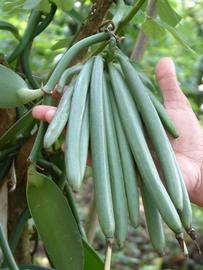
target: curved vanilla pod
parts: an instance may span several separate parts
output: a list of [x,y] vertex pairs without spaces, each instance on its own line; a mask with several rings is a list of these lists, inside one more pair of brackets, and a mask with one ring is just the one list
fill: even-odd
[[96,202],[97,211],[100,225],[103,232],[106,237],[111,239],[114,235],[115,231],[115,223],[113,211],[113,207],[111,191],[109,169],[107,152],[106,131],[105,127],[104,110],[103,87],[103,60],[101,56],[97,56],[95,59],[92,72],[90,91],[90,139],[91,145],[92,161],[94,182],[94,186]]
[[69,86],[63,94],[57,107],[56,113],[55,113],[53,118],[48,127],[46,132],[44,136],[44,146],[45,148],[49,148],[58,138],[62,132],[67,123],[70,111],[71,102],[73,91],[74,91],[75,81],[74,82],[69,85]]
[[[70,114],[68,124],[68,132],[66,133],[65,144],[65,158],[67,178],[69,183],[74,190],[78,190],[82,182],[84,175],[84,169],[81,175],[81,166],[80,147],[82,127],[83,119],[85,114],[85,110],[88,99],[88,93],[91,76],[92,66],[92,60],[89,60],[84,66],[77,78],[71,103]],[[87,151],[85,151],[85,157]],[[88,149],[88,144],[87,147]]]
[[139,204],[139,195],[138,188],[137,177],[135,169],[135,163],[128,143],[121,122],[116,104],[115,100],[113,96],[112,90],[108,84],[109,88],[108,91],[110,96],[110,100],[113,112],[113,116],[118,140],[119,147],[121,159],[121,164],[123,172],[124,178],[126,196],[127,200],[129,217],[131,225],[135,227],[136,228],[139,224],[140,213]]
[[181,185],[174,160],[173,156],[170,150],[170,143],[156,110],[153,105],[148,95],[145,90],[145,88],[137,73],[126,57],[118,53],[117,54],[117,58],[120,64],[127,84],[136,104],[141,115],[146,128],[146,130],[152,143],[159,161],[164,176],[164,180],[166,184],[167,190],[177,210],[180,211],[183,209],[183,197]]
[[57,87],[57,91],[58,93],[62,93],[62,92],[67,81],[74,75],[80,72],[80,71],[82,67],[82,65],[80,64],[76,64],[78,65],[75,65],[65,70],[62,75],[58,83]]
[[120,118],[127,138],[134,157],[139,171],[144,182],[149,192],[153,198],[155,203],[162,217],[165,222],[177,235],[181,235],[182,231],[182,227],[181,222],[176,209],[163,184],[160,178],[151,155],[147,145],[141,124],[140,117],[134,102],[122,77],[119,71],[115,68],[113,64],[108,65],[109,68],[111,81],[113,88],[114,96],[116,100]]
[[144,210],[145,214],[147,227],[151,243],[154,248],[160,255],[164,255],[165,242],[165,238],[162,221],[161,217],[157,208],[154,203],[154,201],[147,189],[143,181],[141,179],[140,188],[143,202],[144,206]]
[[113,115],[112,108],[110,103],[110,99],[108,93],[107,83],[103,75],[103,85],[104,107],[105,123],[107,143],[107,150],[108,160],[110,171],[110,176],[111,188],[113,204],[115,223],[115,237],[118,244],[121,248],[123,246],[127,236],[128,222],[128,216],[126,195],[125,193],[124,178],[121,161],[118,142]]

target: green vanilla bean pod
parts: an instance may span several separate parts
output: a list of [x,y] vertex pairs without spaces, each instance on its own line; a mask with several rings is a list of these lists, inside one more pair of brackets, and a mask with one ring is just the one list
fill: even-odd
[[[68,131],[66,135],[65,144],[65,158],[67,178],[69,183],[75,190],[79,189],[83,179],[84,175],[84,170],[81,175],[81,160],[84,160],[80,156],[80,149],[81,137],[82,125],[85,112],[90,81],[91,77],[92,65],[93,61],[91,59],[84,65],[76,81],[76,82],[72,99],[71,104],[69,121],[68,122]],[[85,154],[86,157],[86,153]]]
[[56,66],[53,72],[47,82],[45,86],[43,87],[44,91],[48,92],[52,92],[54,89],[56,84],[59,80],[62,74],[67,67],[71,62],[76,55],[82,50],[86,47],[90,46],[96,43],[97,43],[110,39],[111,35],[109,32],[104,32],[102,33],[98,33],[94,35],[88,37],[81,40],[75,44],[69,49],[67,51],[63,56],[59,62]]
[[16,263],[12,253],[10,249],[9,245],[3,232],[3,230],[1,224],[0,225],[0,246],[5,257],[5,259],[10,270],[19,270],[19,269]]
[[154,203],[153,199],[147,189],[144,183],[144,182],[141,181],[140,188],[142,196],[142,198],[144,206],[144,210],[146,219],[147,227],[151,243],[154,248],[160,255],[164,255],[165,241],[165,237],[162,222],[162,220],[158,210]]
[[135,104],[121,75],[119,71],[115,68],[113,64],[109,64],[109,68],[111,81],[113,88],[113,90],[122,124],[131,149],[137,165],[138,169],[145,184],[149,192],[153,198],[160,213],[163,219],[168,226],[178,235],[182,233],[182,227],[180,219],[177,212],[160,178],[149,150],[144,136],[140,118],[139,114],[135,106]]
[[171,119],[168,115],[163,105],[159,101],[153,94],[150,90],[145,87],[148,94],[159,116],[162,123],[165,128],[169,133],[171,135],[175,138],[177,138],[179,136],[175,127]]
[[84,178],[86,167],[88,155],[89,142],[90,134],[90,129],[89,125],[90,119],[89,120],[90,106],[90,101],[89,92],[88,94],[85,108],[84,115],[82,122],[81,132],[80,143],[80,151],[79,149],[80,155],[80,168],[82,179],[83,180]]
[[172,154],[170,150],[170,143],[156,110],[153,105],[148,95],[145,90],[145,88],[137,73],[126,57],[118,53],[117,54],[117,58],[120,64],[127,84],[136,104],[141,115],[146,128],[148,134],[153,145],[161,167],[168,192],[177,210],[181,211],[183,208],[183,198],[181,185],[178,173],[176,169],[176,165]]
[[12,63],[23,51],[25,49],[29,42],[32,38],[33,33],[40,18],[40,16],[41,16],[39,11],[33,10],[29,18],[27,27],[23,35],[23,36],[18,45],[7,59],[8,63]]
[[93,173],[96,204],[98,215],[100,225],[104,234],[108,238],[113,238],[115,230],[115,223],[113,211],[113,207],[111,191],[109,169],[108,163],[107,148],[106,135],[104,113],[103,85],[103,60],[101,56],[97,56],[94,62],[91,80],[90,101],[90,136],[92,159]]
[[66,83],[69,79],[71,79],[72,76],[80,72],[80,71],[82,67],[82,65],[80,64],[76,64],[78,65],[75,65],[65,70],[62,75],[58,83],[57,87],[57,91],[58,93],[62,93],[63,90]]
[[132,154],[128,143],[122,126],[117,108],[114,97],[113,96],[112,89],[109,88],[109,92],[111,104],[113,112],[114,122],[115,122],[116,134],[117,134],[119,147],[121,159],[121,164],[123,171],[125,186],[126,195],[128,206],[129,220],[130,218],[131,225],[135,227],[136,228],[139,224],[140,211],[139,208],[139,196],[137,178],[135,170],[135,166]]
[[127,236],[128,222],[128,217],[127,202],[125,193],[124,178],[123,174],[118,142],[112,111],[108,93],[107,84],[106,80],[104,75],[103,77],[103,85],[104,107],[105,122],[107,145],[107,152],[110,171],[110,178],[113,204],[115,223],[115,237],[118,244],[121,248],[123,246]]
[[70,85],[63,94],[57,107],[56,113],[55,113],[53,118],[49,125],[44,137],[44,147],[47,148],[48,148],[57,140],[64,128],[67,123],[69,117],[71,102],[74,89],[75,85],[75,80],[74,82],[70,84]]
[[171,146],[171,150],[174,156],[174,159],[176,164],[177,170],[179,174],[181,184],[183,195],[183,207],[182,211],[179,212],[179,215],[184,228],[185,228],[186,232],[189,234],[193,241],[194,240],[196,239],[195,231],[192,225],[192,210],[190,201],[188,193],[186,187],[183,175],[181,171],[180,167],[178,163],[175,155]]

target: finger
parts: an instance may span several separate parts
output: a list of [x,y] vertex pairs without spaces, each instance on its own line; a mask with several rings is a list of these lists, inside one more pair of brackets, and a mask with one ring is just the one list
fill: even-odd
[[157,81],[164,99],[164,105],[168,108],[180,108],[178,109],[183,108],[190,106],[189,102],[186,97],[181,90],[177,79],[175,67],[173,60],[167,57],[163,57],[157,64],[156,69],[156,75]]
[[37,119],[44,121],[49,122],[51,121],[56,111],[56,107],[43,105],[39,105],[39,106],[34,107],[32,111],[32,116]]

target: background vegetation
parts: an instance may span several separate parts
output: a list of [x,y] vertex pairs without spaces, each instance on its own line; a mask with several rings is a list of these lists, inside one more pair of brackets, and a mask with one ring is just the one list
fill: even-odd
[[[192,53],[167,31],[165,33],[161,30],[148,31],[146,26],[144,29],[147,39],[146,47],[138,62],[139,67],[155,82],[155,76],[154,72],[157,61],[162,57],[167,56],[172,57],[176,65],[177,72],[180,83],[183,90],[189,98],[195,112],[202,123],[202,113],[199,107],[203,101],[203,96],[201,92],[203,69],[203,0],[169,0],[171,5],[181,17],[181,20],[175,28],[183,39],[196,53]],[[189,243],[191,254],[191,258],[185,261],[171,233],[167,233],[167,242],[166,257],[160,258],[154,252],[149,242],[148,236],[145,229],[144,217],[143,216],[142,226],[135,231],[131,227],[124,250],[114,249],[113,264],[117,270],[121,269],[123,270],[138,269],[143,270],[174,269],[194,269],[198,270],[203,269],[203,256],[197,254],[197,250],[193,244]],[[70,11],[57,10],[56,14],[52,22],[46,30],[33,41],[31,53],[31,64],[33,75],[39,82],[43,82],[47,77],[53,67],[60,58],[65,49],[70,45],[82,22],[85,22],[93,2],[85,1],[75,1],[74,8]],[[33,1],[26,1],[28,5],[22,9],[22,1],[19,0],[15,1],[0,1],[0,19],[9,22],[16,26],[21,36],[26,26],[30,10],[29,5]],[[123,29],[122,34],[125,38],[121,45],[126,54],[131,55],[141,30],[141,25],[146,21],[146,5],[136,15],[132,21]],[[75,198],[79,209],[81,220],[86,222],[90,206],[92,206],[92,187],[91,180],[88,176],[86,182],[80,194],[75,194]],[[2,59],[11,53],[18,42],[11,33],[0,29],[0,56]],[[194,205],[194,224],[197,230],[199,236],[198,241],[200,246],[203,247],[203,210]],[[98,226],[96,226],[96,233],[93,237],[93,246],[102,254],[104,254],[104,239]],[[40,245],[34,257],[34,262],[46,265],[47,261]],[[125,12],[128,12],[132,3],[137,1],[126,1]],[[115,5],[112,5],[108,16],[111,17],[114,12]],[[156,86],[157,94],[158,90]]]

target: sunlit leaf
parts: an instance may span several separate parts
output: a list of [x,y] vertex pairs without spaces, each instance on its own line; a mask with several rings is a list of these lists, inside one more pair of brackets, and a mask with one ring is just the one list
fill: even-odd
[[63,10],[64,11],[68,11],[72,9],[74,4],[74,0],[70,0],[66,1],[62,0],[53,0],[53,1],[58,7],[59,8]]
[[167,0],[158,0],[157,5],[157,11],[160,18],[163,21],[169,25],[174,27],[180,22],[181,18],[176,12],[170,5]]
[[23,8],[28,9],[32,9],[36,7],[41,1],[42,0],[26,0],[23,6]]
[[162,38],[165,34],[165,29],[159,24],[154,20],[153,19],[149,19],[145,21],[142,26],[142,29],[146,36],[147,36],[154,39],[158,39]]
[[72,41],[72,36],[71,36],[67,37],[68,38],[58,40],[51,48],[53,50],[57,50],[63,48],[67,48],[70,43],[71,39]]

